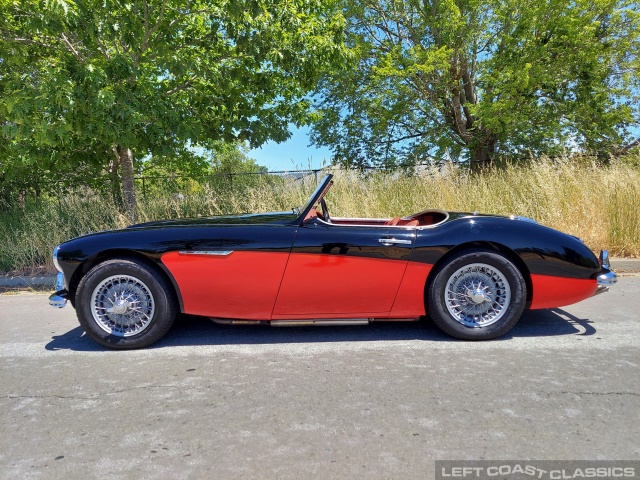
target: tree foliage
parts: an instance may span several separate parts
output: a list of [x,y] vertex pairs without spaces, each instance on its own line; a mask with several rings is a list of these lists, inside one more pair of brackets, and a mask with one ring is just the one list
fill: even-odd
[[305,122],[308,108],[304,95],[315,86],[320,74],[340,58],[344,17],[330,0],[93,0],[0,0],[0,124],[13,163],[5,165],[5,171],[24,171],[30,164],[44,171],[70,172],[79,166],[116,171],[122,178],[127,191],[132,189],[133,157],[183,155],[189,147],[211,148],[218,142],[245,141],[255,147],[269,140],[282,141],[288,137],[287,124]]
[[201,178],[218,174],[227,174],[264,173],[268,171],[267,167],[259,165],[249,155],[250,148],[246,142],[238,142],[232,143],[220,141],[212,144],[213,149],[188,150],[187,154],[180,156],[171,155],[164,157],[157,156],[146,159],[140,163],[140,174],[144,176],[160,176],[177,175],[194,178]]
[[221,141],[216,143],[213,149],[189,149],[186,154],[179,156],[174,155],[149,157],[138,163],[139,169],[139,178],[138,185],[142,187],[144,195],[165,196],[170,193],[178,193],[183,194],[201,192],[204,187],[212,189],[221,196],[228,194],[229,189],[237,190],[261,182],[264,174],[268,172],[268,168],[257,164],[255,160],[248,155],[249,148],[247,143],[242,142],[230,143]]
[[640,10],[636,1],[618,0],[367,0],[356,2],[345,1],[348,44],[353,57],[349,67],[325,78],[319,87],[316,126],[312,137],[315,144],[332,146],[336,161],[347,165],[386,164],[412,164],[435,155],[486,163],[499,154],[553,154],[563,149],[607,151],[620,147],[628,138],[629,127],[640,122]]

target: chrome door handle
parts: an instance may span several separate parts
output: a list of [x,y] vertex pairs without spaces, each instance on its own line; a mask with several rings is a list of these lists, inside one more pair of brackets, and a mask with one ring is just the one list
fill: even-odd
[[409,240],[390,238],[380,238],[378,242],[386,246],[390,246],[398,244],[405,245],[411,245],[413,241]]

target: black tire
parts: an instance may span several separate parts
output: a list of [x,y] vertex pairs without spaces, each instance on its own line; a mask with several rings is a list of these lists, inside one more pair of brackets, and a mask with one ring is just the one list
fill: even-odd
[[[79,322],[89,336],[99,344],[112,349],[133,349],[147,347],[162,338],[168,331],[172,325],[178,310],[177,302],[173,288],[163,275],[150,266],[139,260],[130,258],[108,260],[93,267],[81,280],[77,289],[75,306]],[[119,295],[122,299],[117,311],[107,312],[107,307],[113,309],[114,305],[111,299]],[[122,315],[117,314],[124,310]]]
[[[499,253],[482,249],[469,249],[458,253],[435,271],[429,282],[426,295],[427,313],[436,325],[446,333],[456,338],[467,340],[488,340],[504,335],[518,322],[525,308],[527,295],[525,281],[521,273],[511,261]],[[470,284],[476,286],[469,289]]]

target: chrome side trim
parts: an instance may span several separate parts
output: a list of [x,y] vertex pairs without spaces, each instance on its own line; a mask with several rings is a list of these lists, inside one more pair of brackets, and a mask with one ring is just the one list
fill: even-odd
[[217,256],[227,256],[234,252],[231,250],[222,250],[206,251],[184,250],[177,252],[181,255],[194,255]]
[[369,320],[372,322],[416,322],[420,320],[419,316],[418,318],[375,318]]
[[336,217],[332,216],[331,218],[332,220],[341,221],[378,221],[383,222],[391,220],[391,218],[374,218],[352,217]]
[[308,326],[338,326],[361,325],[367,325],[372,319],[331,319],[327,320],[272,320],[269,322],[272,327],[285,327]]
[[539,223],[537,221],[531,218],[517,215],[510,215],[510,217],[508,217],[512,220],[517,220],[535,224]]
[[[428,228],[432,226],[417,226],[395,225],[385,225],[381,224],[377,225],[348,224],[339,223],[333,224],[318,217],[313,220],[317,220],[325,225],[335,227],[335,226],[344,227],[374,228],[393,228],[410,230],[414,230],[420,228]],[[362,219],[365,220],[380,220],[378,219]],[[332,219],[335,217],[331,217],[331,221]]]

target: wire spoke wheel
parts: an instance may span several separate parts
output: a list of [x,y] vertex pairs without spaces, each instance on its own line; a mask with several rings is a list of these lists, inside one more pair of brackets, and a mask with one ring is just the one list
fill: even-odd
[[91,311],[93,318],[98,326],[107,333],[120,337],[127,337],[139,334],[147,328],[152,322],[155,311],[155,303],[154,298],[148,286],[139,279],[128,275],[114,275],[104,279],[94,288],[91,298]]
[[497,322],[504,316],[511,301],[511,288],[505,275],[495,267],[482,263],[472,263],[464,266],[455,271],[446,282],[446,287],[444,292],[446,308],[455,320],[466,327],[477,328],[489,326]]

